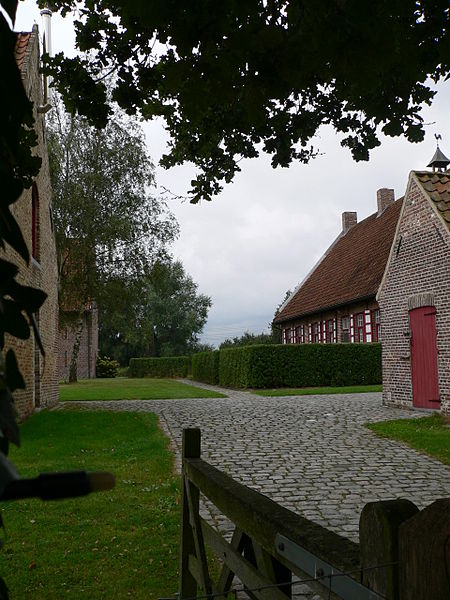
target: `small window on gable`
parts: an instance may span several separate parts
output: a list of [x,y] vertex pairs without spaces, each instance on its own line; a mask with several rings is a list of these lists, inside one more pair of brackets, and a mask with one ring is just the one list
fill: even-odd
[[40,219],[39,202],[39,198],[38,189],[36,183],[33,183],[32,188],[32,256],[35,260],[39,262],[40,258]]

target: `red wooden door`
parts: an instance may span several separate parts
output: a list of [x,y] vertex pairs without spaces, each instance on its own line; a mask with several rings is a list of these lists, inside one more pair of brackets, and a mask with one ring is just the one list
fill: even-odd
[[427,307],[421,307],[410,311],[411,345],[411,364],[412,370],[413,404],[416,407],[427,408],[439,408],[440,397],[439,399],[437,353],[435,307]]

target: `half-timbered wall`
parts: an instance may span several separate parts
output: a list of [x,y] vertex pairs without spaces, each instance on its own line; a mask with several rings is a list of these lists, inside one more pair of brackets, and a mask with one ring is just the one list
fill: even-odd
[[373,300],[368,302],[351,304],[334,311],[330,311],[316,314],[284,324],[282,328],[282,343],[362,343],[376,341],[380,341],[379,325],[380,315],[377,302]]

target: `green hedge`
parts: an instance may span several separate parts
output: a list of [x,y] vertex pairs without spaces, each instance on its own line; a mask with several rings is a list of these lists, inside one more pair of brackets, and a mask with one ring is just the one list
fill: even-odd
[[213,385],[219,383],[219,350],[202,352],[193,355],[192,360],[192,373],[193,379],[199,381]]
[[193,357],[197,365],[193,370],[194,379],[206,382],[216,381],[223,386],[243,388],[308,387],[377,384],[382,382],[381,363],[381,345],[377,343],[370,344],[316,344],[294,345],[256,345],[223,349],[218,353],[202,353]]
[[177,357],[139,358],[131,358],[129,364],[129,373],[130,377],[186,377],[190,370],[190,358],[186,356],[181,356]]

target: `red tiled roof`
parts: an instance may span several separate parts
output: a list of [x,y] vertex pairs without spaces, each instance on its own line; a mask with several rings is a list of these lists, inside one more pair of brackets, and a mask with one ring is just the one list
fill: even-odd
[[394,236],[403,200],[399,199],[385,209],[379,217],[375,213],[354,226],[338,240],[275,319],[276,323],[318,312],[358,300],[374,298],[378,290],[385,268]]
[[21,33],[17,33],[17,38],[14,51],[15,59],[20,71],[22,68],[26,52],[31,35],[31,33],[23,32]]
[[423,188],[442,216],[450,232],[450,173],[446,172],[437,172],[433,173],[427,172],[415,172],[416,176]]

